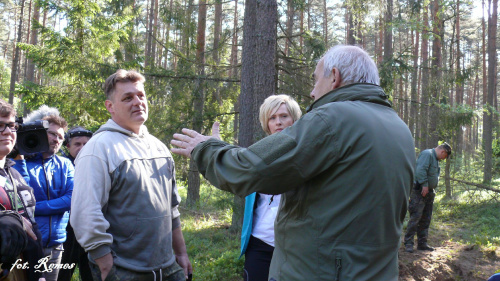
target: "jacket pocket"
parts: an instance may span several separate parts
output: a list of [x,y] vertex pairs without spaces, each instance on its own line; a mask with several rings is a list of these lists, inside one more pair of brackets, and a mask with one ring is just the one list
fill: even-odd
[[342,281],[342,272],[343,268],[347,265],[346,261],[350,261],[343,258],[343,250],[338,247],[334,246],[333,243],[326,240],[319,244],[318,266],[316,270],[316,280]]

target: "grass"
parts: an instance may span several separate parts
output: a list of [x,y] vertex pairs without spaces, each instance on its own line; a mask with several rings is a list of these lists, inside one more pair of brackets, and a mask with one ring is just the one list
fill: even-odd
[[[219,280],[223,281],[242,280],[244,258],[239,259],[240,251],[240,229],[234,230],[230,228],[231,223],[233,195],[227,192],[221,191],[207,184],[202,184],[200,192],[200,200],[197,206],[190,208],[186,208],[181,202],[181,210],[182,230],[186,243],[187,251],[194,269],[193,276],[193,280]],[[186,202],[187,183],[186,184],[179,184],[179,192],[183,201]]]
[[[500,204],[495,200],[489,200],[486,195],[483,199],[473,203],[468,202],[462,198],[458,198],[454,200],[444,200],[442,195],[437,197],[436,203],[434,207],[434,223],[452,224],[455,230],[451,234],[454,240],[467,244],[475,244],[488,247],[495,246],[500,246],[500,215]],[[464,192],[461,197],[467,197],[467,192]]]

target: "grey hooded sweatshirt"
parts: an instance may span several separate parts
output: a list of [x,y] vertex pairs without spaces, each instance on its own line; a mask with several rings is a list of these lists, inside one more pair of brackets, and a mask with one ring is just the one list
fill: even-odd
[[114,264],[132,271],[146,272],[170,266],[175,262],[172,246],[172,230],[180,226],[178,206],[180,199],[176,187],[174,162],[168,149],[161,141],[149,134],[146,127],[142,126],[138,134],[125,130],[110,119],[94,135],[80,152],[76,160],[75,182],[72,200],[71,221],[77,240],[89,254],[91,262],[111,252],[114,258]]

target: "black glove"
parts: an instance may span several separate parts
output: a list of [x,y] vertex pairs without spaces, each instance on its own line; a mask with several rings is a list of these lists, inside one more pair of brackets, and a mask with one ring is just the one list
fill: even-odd
[[14,212],[10,211],[0,212],[0,263],[11,263],[15,262],[20,253],[24,250],[27,245],[28,239],[26,232],[23,225],[22,219],[20,215]]

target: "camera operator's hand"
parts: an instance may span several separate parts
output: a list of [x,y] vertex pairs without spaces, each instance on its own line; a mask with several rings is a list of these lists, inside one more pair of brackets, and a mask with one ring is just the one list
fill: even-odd
[[26,231],[23,224],[23,220],[20,215],[13,212],[4,211],[0,213],[0,263],[13,263],[19,255],[24,249],[27,245],[28,240]]
[[24,159],[24,155],[18,154],[17,154],[15,158],[12,159],[17,160],[23,160]]

